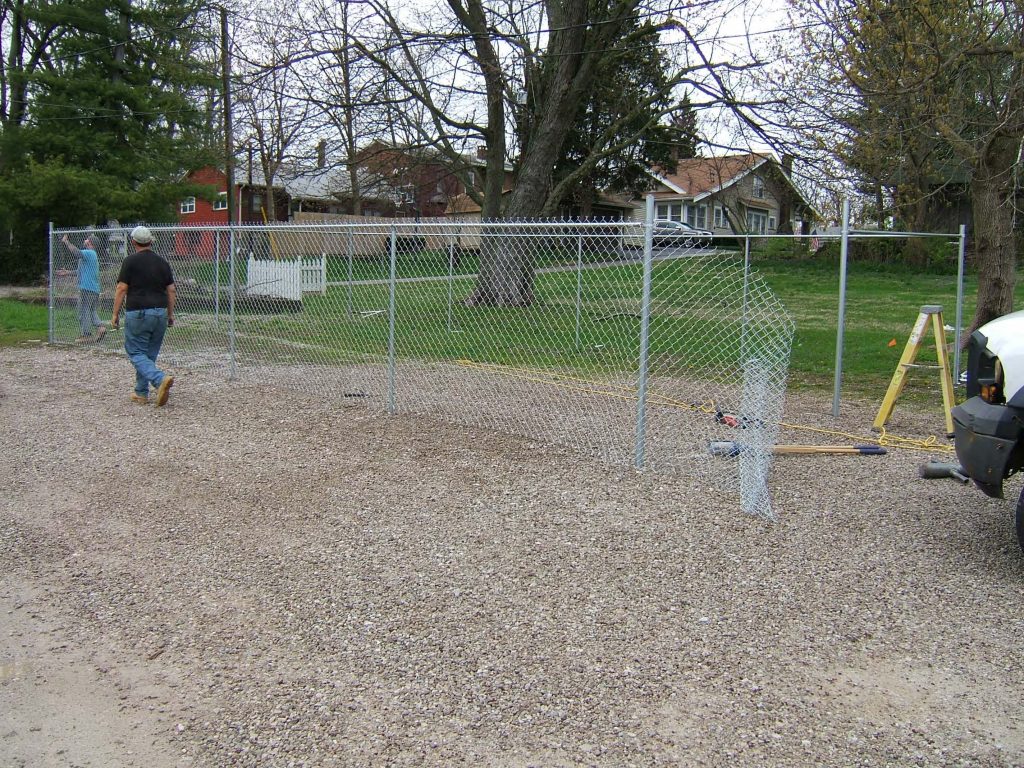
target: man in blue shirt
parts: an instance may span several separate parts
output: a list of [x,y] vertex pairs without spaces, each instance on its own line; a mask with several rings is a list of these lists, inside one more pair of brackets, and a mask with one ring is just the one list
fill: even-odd
[[78,314],[81,334],[77,341],[78,343],[101,340],[106,332],[106,326],[102,324],[97,311],[100,294],[100,286],[98,257],[90,237],[86,237],[81,249],[71,244],[66,233],[63,238],[63,242],[73,254],[78,255],[78,266],[77,270],[79,290]]

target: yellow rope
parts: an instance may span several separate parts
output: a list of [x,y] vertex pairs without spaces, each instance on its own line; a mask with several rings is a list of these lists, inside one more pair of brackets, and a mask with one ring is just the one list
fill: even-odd
[[[602,384],[568,374],[542,369],[519,368],[493,363],[483,363],[466,359],[458,359],[456,364],[483,372],[500,374],[521,380],[563,387],[574,391],[626,400],[634,400],[637,393],[636,387],[606,383]],[[780,422],[780,427],[788,430],[809,432],[857,441],[863,444],[874,444],[885,447],[912,450],[953,452],[952,446],[939,443],[935,435],[924,438],[909,438],[891,434],[883,427],[876,438],[841,431],[784,422]],[[716,414],[722,411],[712,399],[696,402],[687,402],[651,391],[648,395],[650,403],[708,414]]]
[[942,451],[951,452],[955,449],[951,446],[939,443],[937,438],[933,435],[926,438],[908,438],[890,434],[883,426],[877,437],[868,437],[851,433],[782,422],[780,426],[785,429],[811,432],[850,439],[886,447],[928,451]]

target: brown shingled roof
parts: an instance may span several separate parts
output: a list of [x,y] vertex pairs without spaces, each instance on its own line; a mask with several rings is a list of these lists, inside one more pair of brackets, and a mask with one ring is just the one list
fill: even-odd
[[768,160],[767,156],[754,153],[716,157],[683,159],[678,162],[676,172],[672,174],[658,174],[663,178],[683,190],[686,195],[694,198],[722,187]]

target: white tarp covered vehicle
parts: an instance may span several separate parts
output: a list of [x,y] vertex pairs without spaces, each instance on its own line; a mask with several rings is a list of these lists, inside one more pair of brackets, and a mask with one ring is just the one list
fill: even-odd
[[[992,497],[1003,498],[1003,481],[1024,467],[1024,310],[1000,317],[986,324],[973,333],[969,339],[966,388],[969,400],[952,409],[956,453],[965,472],[983,492]],[[1020,546],[1024,550],[1024,490],[1015,509],[1015,527]]]

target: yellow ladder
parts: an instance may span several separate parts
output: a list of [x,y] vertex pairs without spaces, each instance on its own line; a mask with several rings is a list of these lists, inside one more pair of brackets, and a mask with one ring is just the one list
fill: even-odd
[[[939,369],[947,436],[952,438],[953,430],[951,411],[954,404],[954,393],[948,358],[948,353],[941,305],[924,305],[921,309],[912,331],[872,427],[873,431],[880,431],[891,415],[896,401],[905,386],[909,369],[914,368],[933,367]],[[938,364],[934,367],[914,364],[930,317],[936,346]]]

